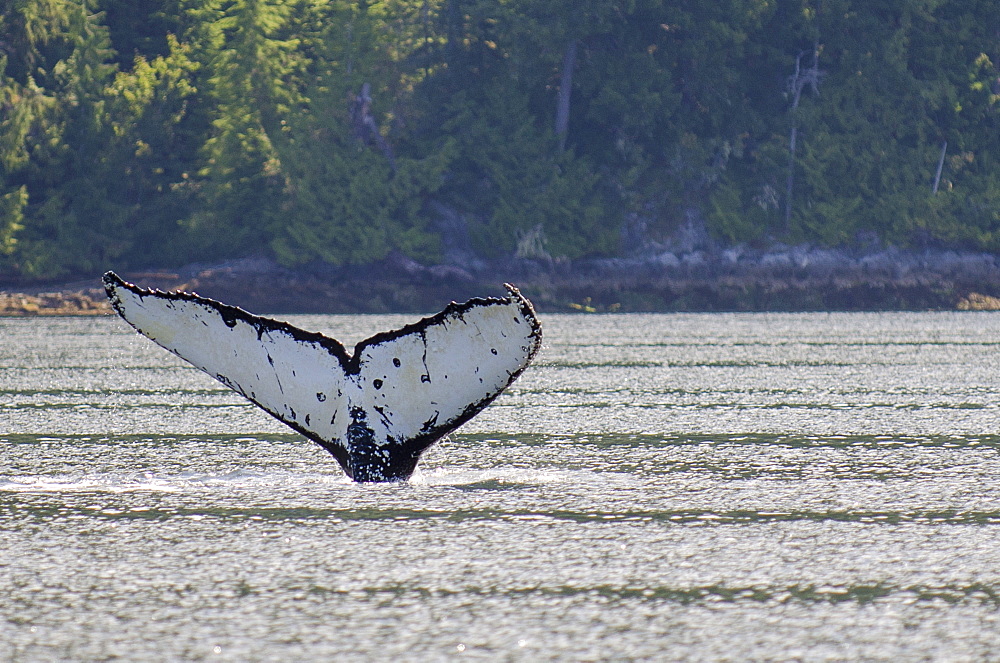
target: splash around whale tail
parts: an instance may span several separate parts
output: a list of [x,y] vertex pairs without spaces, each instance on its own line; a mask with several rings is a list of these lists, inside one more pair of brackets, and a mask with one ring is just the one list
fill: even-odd
[[522,373],[541,346],[541,328],[530,302],[509,284],[506,298],[480,298],[448,305],[443,311],[397,330],[380,333],[358,343],[351,354],[337,340],[186,292],[164,292],[137,287],[108,272],[102,279],[114,310],[141,334],[223,383],[330,452],[350,477],[359,483],[408,479],[424,450],[474,416],[490,403]]

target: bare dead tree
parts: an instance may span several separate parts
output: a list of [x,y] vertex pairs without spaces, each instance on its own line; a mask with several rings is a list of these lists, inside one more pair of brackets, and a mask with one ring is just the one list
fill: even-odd
[[791,215],[798,127],[796,113],[803,90],[808,86],[817,96],[819,84],[825,73],[818,68],[818,61],[819,49],[817,43],[812,50],[813,62],[811,67],[802,70],[801,61],[806,52],[800,52],[795,58],[795,73],[787,78],[786,96],[790,96],[792,100],[790,111],[792,118],[792,126],[790,131],[789,150],[789,162],[786,183],[786,189],[784,223],[786,230],[789,226]]
[[393,171],[395,171],[395,161],[392,149],[379,130],[371,109],[372,101],[370,84],[366,82],[362,87],[360,93],[354,96],[351,104],[350,115],[354,133],[357,139],[366,144],[374,144],[387,158]]

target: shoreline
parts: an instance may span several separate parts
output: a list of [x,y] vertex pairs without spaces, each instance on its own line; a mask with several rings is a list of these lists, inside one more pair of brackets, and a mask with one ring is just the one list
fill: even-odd
[[[211,265],[191,265],[170,271],[121,272],[123,278],[146,288],[190,291],[261,314],[378,313],[434,313],[451,301],[504,294],[503,282],[515,283],[541,312],[724,312],[959,310],[1000,310],[1000,255],[937,250],[919,252],[890,249],[862,252],[833,249],[779,246],[764,250],[733,247],[724,250],[662,251],[630,258],[570,261],[548,260],[469,261],[463,264],[423,265],[396,253],[377,263],[361,266],[288,269],[266,258],[247,258]],[[73,315],[111,315],[98,274],[89,279],[45,284],[0,284],[0,316]]]

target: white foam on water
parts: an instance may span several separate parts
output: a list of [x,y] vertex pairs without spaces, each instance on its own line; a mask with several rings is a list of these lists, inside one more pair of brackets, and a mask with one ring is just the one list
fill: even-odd
[[19,493],[71,493],[94,492],[120,493],[139,492],[179,492],[179,488],[159,479],[148,478],[142,479],[107,476],[84,476],[80,477],[66,476],[52,476],[44,477],[36,476],[0,478],[0,491]]
[[188,472],[172,475],[122,475],[114,474],[73,476],[69,475],[41,476],[0,477],[0,492],[21,493],[86,493],[95,492],[115,494],[144,492],[175,493],[192,492],[219,488],[234,489],[245,489],[252,492],[263,489],[271,489],[348,485],[352,483],[344,474],[334,474],[278,472],[270,473],[243,469],[221,474]]

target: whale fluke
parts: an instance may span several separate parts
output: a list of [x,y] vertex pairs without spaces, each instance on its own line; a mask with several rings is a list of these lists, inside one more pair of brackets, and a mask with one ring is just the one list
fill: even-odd
[[541,328],[530,302],[509,284],[507,298],[478,298],[448,305],[443,311],[397,330],[380,333],[357,344],[352,355],[337,340],[186,292],[165,292],[138,287],[109,272],[102,278],[113,309],[141,334],[205,372],[332,453],[347,474],[358,483],[403,480],[411,475],[423,450],[464,423],[488,405],[523,372],[541,345]]

